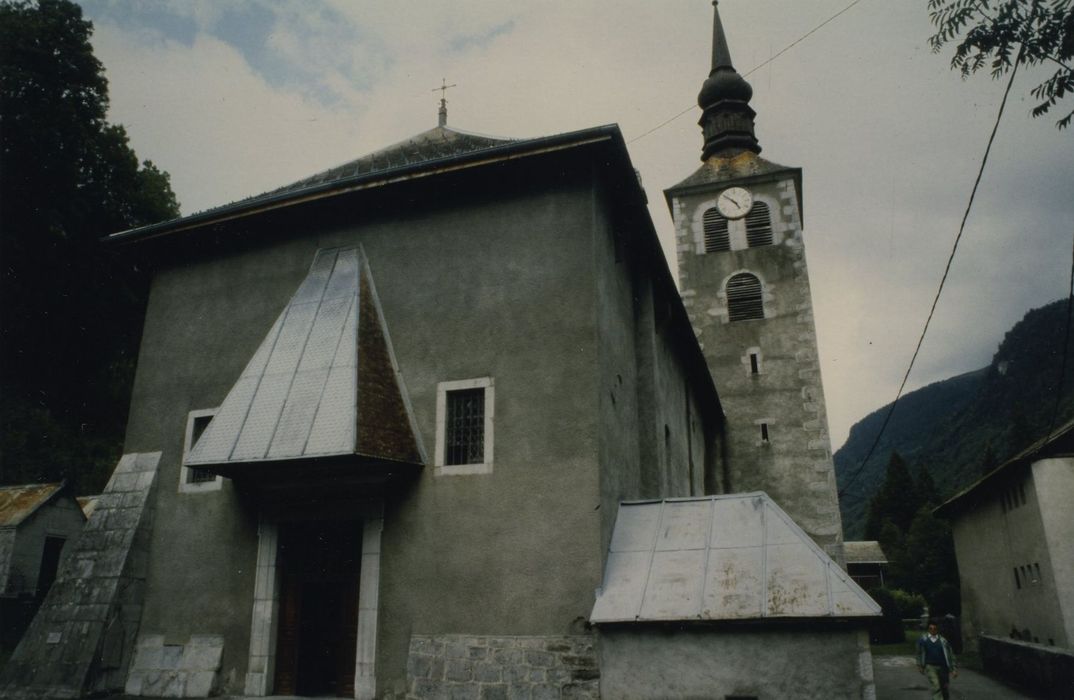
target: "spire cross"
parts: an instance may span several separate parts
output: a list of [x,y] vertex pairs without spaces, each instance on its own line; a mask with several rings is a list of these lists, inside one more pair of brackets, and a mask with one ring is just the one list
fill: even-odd
[[442,77],[442,86],[438,88],[433,89],[432,92],[441,91],[442,94],[440,102],[439,113],[439,126],[446,126],[447,117],[446,98],[446,90],[457,86],[456,84],[448,85],[446,83],[446,79]]

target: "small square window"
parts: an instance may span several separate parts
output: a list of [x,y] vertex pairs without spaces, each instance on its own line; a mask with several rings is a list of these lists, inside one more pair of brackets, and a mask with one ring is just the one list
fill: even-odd
[[180,475],[179,493],[197,493],[218,490],[222,487],[222,478],[206,469],[186,467],[185,462],[189,453],[208,427],[218,409],[203,409],[192,411],[188,414]]
[[437,390],[437,437],[434,475],[438,476],[488,473],[492,471],[493,393],[492,378],[475,379],[439,383]]

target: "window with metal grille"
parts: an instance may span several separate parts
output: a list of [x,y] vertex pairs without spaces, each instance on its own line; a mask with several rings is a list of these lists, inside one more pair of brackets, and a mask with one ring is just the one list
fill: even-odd
[[749,248],[773,245],[773,235],[770,211],[768,205],[760,201],[755,201],[750,211],[745,218],[747,241]]
[[726,294],[728,306],[729,320],[730,322],[764,318],[761,283],[755,275],[748,273],[740,273],[731,277],[726,284]]
[[[191,440],[191,447],[195,446],[212,419],[212,415],[194,416],[193,421]],[[187,483],[203,483],[212,481],[217,477],[214,473],[206,469],[192,467],[187,469]]]
[[706,253],[730,250],[728,220],[721,215],[716,208],[710,208],[703,214],[703,228]]
[[448,391],[446,397],[446,422],[445,465],[480,464],[484,461],[485,388]]

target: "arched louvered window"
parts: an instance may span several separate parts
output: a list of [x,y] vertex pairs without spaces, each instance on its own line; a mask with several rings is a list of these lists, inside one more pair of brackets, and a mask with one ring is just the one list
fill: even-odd
[[728,220],[721,215],[716,208],[710,208],[703,214],[703,227],[706,253],[730,250]]
[[761,283],[755,275],[748,273],[740,273],[731,277],[726,284],[726,293],[728,305],[729,321],[731,322],[764,318]]
[[747,238],[749,248],[773,245],[773,235],[770,210],[766,203],[759,201],[755,201],[752,208],[745,218]]

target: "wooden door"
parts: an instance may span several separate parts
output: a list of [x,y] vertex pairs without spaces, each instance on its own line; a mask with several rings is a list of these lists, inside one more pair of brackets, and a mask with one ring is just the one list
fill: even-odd
[[280,592],[277,637],[277,651],[274,693],[291,695],[353,697],[354,687],[361,524],[353,521],[286,524],[281,526],[278,562],[280,574]]

